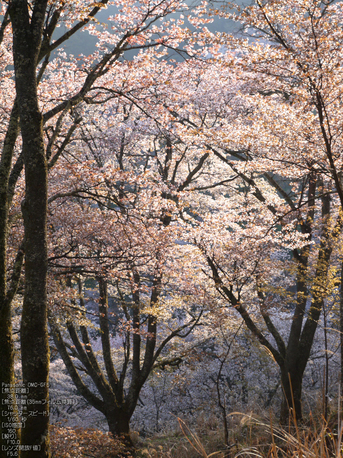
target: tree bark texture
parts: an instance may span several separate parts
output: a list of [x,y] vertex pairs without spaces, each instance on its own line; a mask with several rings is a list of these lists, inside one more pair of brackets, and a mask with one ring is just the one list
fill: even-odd
[[50,456],[48,426],[49,422],[48,391],[49,348],[48,344],[46,279],[47,275],[47,233],[46,229],[47,213],[47,167],[43,137],[42,118],[38,103],[36,72],[47,2],[41,0],[35,1],[31,14],[27,2],[23,0],[12,0],[10,7],[10,13],[13,31],[13,52],[15,72],[15,80],[22,138],[22,147],[25,170],[25,199],[22,206],[25,240],[25,288],[21,327],[21,345],[23,380],[30,400],[21,433],[21,444],[25,446],[21,454],[21,458],[45,458]]

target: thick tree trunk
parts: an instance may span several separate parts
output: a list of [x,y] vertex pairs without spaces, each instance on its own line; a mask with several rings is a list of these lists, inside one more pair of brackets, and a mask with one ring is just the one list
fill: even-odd
[[50,456],[48,426],[49,422],[48,387],[49,351],[47,325],[47,299],[46,288],[47,266],[47,233],[46,229],[47,211],[47,168],[43,136],[42,117],[38,104],[36,71],[47,2],[40,0],[34,2],[34,10],[30,16],[28,3],[23,0],[13,0],[10,10],[13,32],[13,50],[16,90],[19,109],[25,171],[25,200],[22,207],[24,221],[25,239],[25,288],[21,328],[21,344],[23,381],[28,391],[27,415],[22,429],[21,442],[24,447],[21,453],[21,458],[46,458]]
[[130,435],[130,417],[125,410],[121,409],[114,409],[106,414],[106,419],[108,424],[109,430],[113,436],[121,439],[125,445],[131,448],[133,445]]
[[116,410],[111,413],[110,413],[106,416],[109,428],[111,433],[115,436],[119,436],[123,435],[128,436],[130,432],[130,428],[129,424],[130,420],[129,416],[123,411],[120,411]]
[[281,372],[281,378],[283,393],[283,397],[281,405],[280,418],[280,423],[287,426],[292,419],[296,419],[297,422],[302,420],[302,405],[301,401],[302,391],[302,379],[303,375],[301,371],[294,369],[290,371],[282,367]]

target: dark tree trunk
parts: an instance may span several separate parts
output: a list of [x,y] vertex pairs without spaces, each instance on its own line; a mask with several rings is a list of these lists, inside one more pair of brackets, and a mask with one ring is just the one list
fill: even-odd
[[25,200],[22,207],[24,221],[25,241],[25,288],[21,328],[21,342],[23,381],[29,390],[28,397],[31,401],[27,408],[27,415],[21,432],[21,443],[28,448],[20,453],[22,458],[45,458],[50,456],[48,426],[49,422],[48,391],[49,349],[48,345],[46,279],[47,275],[47,234],[46,230],[47,210],[47,168],[43,138],[42,117],[38,104],[36,70],[47,2],[40,0],[34,2],[33,11],[30,18],[28,3],[23,0],[13,0],[10,7],[10,12],[13,30],[13,49],[16,90],[19,109],[25,171]]
[[284,396],[281,404],[280,419],[280,423],[284,425],[288,425],[291,418],[296,419],[296,421],[301,421],[302,417],[302,405],[301,401],[302,391],[302,381],[303,375],[300,370],[299,372],[294,371],[290,372],[283,368],[281,371],[281,380],[283,392]]
[[106,414],[106,417],[110,432],[115,437],[121,437],[125,444],[132,445],[130,434],[130,418],[124,410],[120,410],[114,409]]

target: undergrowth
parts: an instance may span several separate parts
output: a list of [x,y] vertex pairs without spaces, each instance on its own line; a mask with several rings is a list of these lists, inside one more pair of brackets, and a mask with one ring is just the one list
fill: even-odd
[[74,429],[55,426],[51,427],[52,458],[161,458],[234,458],[238,457],[277,458],[343,458],[343,424],[336,416],[327,421],[320,417],[309,416],[300,426],[293,418],[287,427],[281,427],[271,418],[266,421],[251,414],[234,413],[229,416],[229,444],[223,444],[223,435],[218,423],[216,429],[206,429],[205,425],[190,428],[179,418],[180,431],[167,434],[157,434],[143,442],[137,441],[136,452],[128,451],[120,440],[112,438],[110,434],[98,430],[78,428]]
[[288,427],[281,427],[271,419],[267,421],[250,414],[234,413],[230,415],[231,425],[229,445],[223,445],[220,432],[216,431],[212,435],[199,435],[191,429],[181,419],[179,422],[182,435],[174,436],[156,436],[146,443],[146,448],[140,451],[138,456],[148,458],[236,458],[241,457],[246,458],[250,457],[265,458],[343,458],[343,426],[342,421],[328,422],[321,418],[314,418],[311,414],[301,426],[292,418]]

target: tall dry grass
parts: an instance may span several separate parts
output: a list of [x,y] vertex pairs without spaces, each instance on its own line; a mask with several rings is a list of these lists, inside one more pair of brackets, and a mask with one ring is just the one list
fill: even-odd
[[[154,446],[154,440],[149,446],[142,450],[138,456],[149,458],[236,458],[240,457],[245,458],[255,457],[260,458],[343,458],[343,424],[340,417],[340,412],[338,412],[338,420],[330,424],[322,418],[316,418],[310,415],[305,424],[299,425],[292,417],[289,426],[283,427],[275,424],[272,419],[264,421],[251,414],[234,413],[229,416],[233,419],[234,431],[230,431],[232,443],[229,447],[219,446],[220,441],[218,437],[210,444],[191,429],[179,418],[179,424],[184,437],[166,438],[164,443]],[[215,442],[218,446],[217,451],[209,451]],[[221,436],[218,431],[217,436]]]

